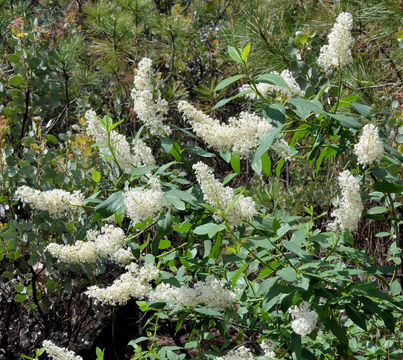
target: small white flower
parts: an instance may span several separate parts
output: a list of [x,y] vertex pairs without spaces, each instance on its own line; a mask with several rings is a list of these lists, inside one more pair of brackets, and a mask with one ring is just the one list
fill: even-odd
[[384,154],[384,148],[382,142],[379,137],[378,129],[375,125],[371,124],[366,124],[363,128],[362,134],[360,138],[358,143],[354,147],[354,152],[357,156],[358,163],[364,166],[372,164],[373,162],[382,158]]
[[[210,205],[217,209],[219,213],[214,215],[215,218],[221,220],[222,218],[221,214],[225,211],[232,201],[234,197],[234,193],[232,188],[225,186],[225,187],[217,180],[215,178],[213,174],[203,162],[199,162],[192,166],[196,173],[197,180],[201,187],[204,196],[204,200]],[[250,197],[246,197],[241,194],[239,197],[230,209],[226,212],[225,217],[232,226],[240,225],[244,220],[251,220],[257,213],[253,199]]]
[[332,67],[344,66],[353,62],[351,51],[352,46],[354,41],[351,35],[351,31],[353,24],[353,19],[350,13],[345,12],[339,14],[333,27],[331,32],[328,36],[328,44],[323,46],[320,50],[320,55],[318,59],[318,64],[327,70]]
[[239,117],[230,117],[227,124],[223,124],[200,111],[196,109],[186,101],[181,101],[178,105],[179,111],[183,113],[184,118],[188,120],[197,136],[201,137],[209,146],[218,150],[230,150],[240,154],[242,158],[248,157],[253,149],[257,147],[260,141],[268,130],[272,127],[266,120],[254,114],[243,112],[240,113]]
[[341,200],[338,208],[333,211],[331,215],[336,218],[333,223],[329,224],[329,228],[333,229],[337,228],[348,229],[351,231],[355,230],[361,217],[361,214],[364,209],[360,194],[360,188],[359,183],[350,172],[347,170],[341,173],[338,179],[341,190],[342,199]]
[[131,96],[134,101],[134,110],[137,114],[139,118],[145,125],[149,129],[151,133],[158,136],[169,135],[172,131],[168,126],[164,124],[165,118],[168,112],[168,104],[166,100],[160,98],[159,92],[156,99],[154,101],[154,88],[152,84],[152,62],[149,58],[144,58],[139,62],[137,71],[134,80],[134,87],[131,92]]
[[152,178],[149,182],[150,188],[140,188],[128,189],[124,194],[124,203],[127,209],[127,213],[133,222],[145,221],[149,218],[155,219],[162,210],[168,206],[168,205],[164,198],[164,193],[162,192],[160,183],[158,179]]
[[46,350],[46,351],[51,358],[55,360],[83,360],[82,356],[77,355],[72,351],[68,350],[68,349],[56,346],[52,341],[47,340],[43,341],[42,345]]
[[247,348],[243,346],[240,346],[239,348],[231,350],[224,356],[214,358],[217,360],[253,360],[254,356],[252,352]]
[[291,326],[295,333],[299,335],[304,336],[308,335],[315,329],[316,325],[317,315],[314,311],[310,311],[310,307],[308,302],[304,301],[299,306],[295,306],[289,309],[289,313],[291,314],[293,320]]
[[55,219],[63,218],[67,212],[76,211],[78,207],[83,206],[84,196],[80,191],[75,191],[72,193],[59,189],[50,190],[41,192],[41,191],[33,189],[27,186],[21,186],[16,190],[15,194],[24,203],[30,204],[31,207],[35,209],[49,212],[49,215]]
[[142,299],[146,298],[152,290],[152,288],[149,282],[157,278],[159,274],[159,270],[154,265],[146,264],[140,268],[137,264],[133,263],[125,267],[127,272],[123,274],[113,282],[113,284],[105,288],[101,288],[97,286],[91,286],[85,293],[91,298],[93,298],[95,303],[101,302],[99,303],[110,305],[125,305],[131,298]]
[[[155,161],[150,148],[146,146],[140,138],[132,149],[134,154],[131,153],[130,145],[124,135],[117,133],[114,129],[110,133],[110,143],[114,153],[117,162],[124,172],[131,173],[134,168],[149,165],[154,165]],[[85,115],[87,129],[87,133],[98,143],[101,149],[108,149],[108,132],[102,125],[95,112],[91,110],[88,110]]]
[[220,311],[232,306],[235,300],[236,294],[230,290],[223,287],[223,285],[214,276],[209,275],[204,282],[199,280],[192,288],[188,286],[175,287],[165,283],[159,284],[155,290],[149,294],[149,301],[154,302],[165,301],[174,309],[182,309],[186,307],[194,307],[200,304],[203,304],[210,308]]

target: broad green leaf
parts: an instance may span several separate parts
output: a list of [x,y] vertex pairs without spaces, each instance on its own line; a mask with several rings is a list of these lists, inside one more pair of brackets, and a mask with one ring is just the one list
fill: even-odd
[[241,57],[244,62],[246,63],[247,61],[247,57],[249,53],[251,48],[251,44],[249,43],[243,48]]
[[258,174],[260,174],[262,170],[262,163],[261,158],[266,151],[268,151],[272,144],[276,136],[280,131],[279,127],[269,130],[265,135],[261,141],[260,144],[255,153],[252,162],[252,169]]
[[374,187],[373,187],[375,191],[378,191],[386,193],[403,193],[403,185],[399,184],[395,184],[387,182],[376,182],[378,183],[374,183]]
[[236,174],[240,175],[240,154],[238,153],[234,153],[231,155],[231,159],[230,161],[232,169],[234,170]]
[[99,183],[99,182],[101,178],[101,173],[94,169],[91,176],[94,182]]
[[278,282],[279,278],[280,277],[276,275],[268,279],[261,283],[258,289],[257,294],[259,296],[264,295],[270,292],[271,288]]
[[360,113],[363,116],[368,119],[373,118],[371,117],[375,116],[375,112],[372,110],[370,106],[362,104],[355,102],[353,102],[352,105],[356,111]]
[[367,330],[366,319],[366,318],[365,314],[361,312],[351,304],[346,304],[345,307],[346,312],[349,317],[353,322],[364,330]]
[[280,75],[272,73],[268,73],[270,74],[263,74],[257,77],[255,80],[258,83],[266,83],[277,86],[287,89],[289,89],[289,87],[285,80]]
[[287,267],[281,269],[276,272],[276,274],[286,281],[289,282],[293,282],[297,280],[297,274],[295,270],[291,266],[287,266]]
[[194,229],[194,233],[200,235],[206,235],[206,234],[210,237],[208,238],[212,238],[216,233],[226,229],[226,226],[223,224],[207,223],[209,224],[204,224],[199,226]]
[[11,77],[8,82],[9,82],[10,85],[14,87],[17,87],[23,84],[24,83],[24,79],[20,76],[19,75],[15,75]]
[[228,54],[231,59],[238,63],[242,64],[241,50],[239,48],[232,46],[228,46]]
[[209,316],[217,316],[221,317],[222,315],[223,314],[219,312],[213,309],[212,309],[205,307],[197,307],[193,310],[198,313]]
[[95,207],[96,212],[94,215],[94,219],[99,220],[106,218],[112,215],[116,212],[123,209],[124,207],[124,200],[123,191],[117,191],[109,196],[109,197],[98,205]]
[[232,279],[232,287],[233,289],[236,285],[237,281],[241,275],[249,265],[248,263],[247,263],[242,266],[242,267],[237,270],[233,278]]
[[57,144],[58,143],[58,139],[53,135],[51,134],[47,134],[45,137],[48,141],[54,144]]
[[231,76],[231,77],[221,81],[216,87],[214,90],[214,91],[218,91],[239,80],[245,77],[244,73],[239,75]]
[[294,332],[292,332],[291,335],[291,344],[295,354],[296,358],[296,360],[300,360],[302,359],[301,354],[301,336],[297,334]]

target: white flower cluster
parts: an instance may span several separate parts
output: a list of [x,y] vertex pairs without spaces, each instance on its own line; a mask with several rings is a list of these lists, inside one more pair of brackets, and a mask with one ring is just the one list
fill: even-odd
[[197,136],[201,137],[209,146],[218,150],[231,150],[241,155],[241,157],[247,157],[253,149],[257,147],[260,141],[268,130],[272,127],[266,120],[254,114],[245,112],[241,112],[238,118],[232,117],[228,118],[228,124],[223,124],[200,111],[186,101],[180,101],[178,105],[179,110],[190,123]]
[[366,124],[363,128],[362,134],[360,138],[358,143],[354,147],[354,151],[357,156],[358,163],[364,166],[372,164],[373,162],[382,158],[384,154],[384,148],[382,142],[379,137],[378,129],[375,125],[371,124]]
[[127,272],[122,274],[119,278],[114,281],[113,284],[105,288],[101,288],[97,286],[91,286],[85,293],[91,298],[93,298],[95,303],[101,302],[99,303],[110,305],[125,305],[131,298],[142,299],[146,298],[152,289],[150,282],[158,277],[159,271],[154,265],[146,264],[141,267],[135,263],[126,266]]
[[284,160],[291,160],[292,158],[293,149],[291,148],[287,142],[283,139],[278,139],[277,142],[271,145],[271,149],[277,152],[280,157],[284,158]]
[[351,51],[352,46],[354,41],[351,35],[351,32],[353,24],[352,14],[345,12],[339,14],[333,27],[331,32],[328,36],[328,44],[323,46],[320,50],[320,55],[318,59],[318,64],[327,70],[332,67],[344,66],[353,62]]
[[168,135],[171,133],[171,129],[163,123],[168,112],[168,104],[166,100],[160,98],[159,92],[155,101],[153,94],[154,88],[152,84],[152,62],[149,58],[144,58],[139,62],[137,71],[134,80],[134,87],[131,92],[131,96],[134,101],[134,110],[137,114],[139,118],[149,129],[152,134],[159,136]]
[[298,306],[295,306],[289,309],[289,313],[291,314],[293,320],[291,326],[295,333],[299,335],[304,336],[309,335],[315,328],[317,319],[317,315],[314,311],[310,311],[310,307],[308,302],[304,301]]
[[124,203],[127,209],[127,213],[133,222],[145,221],[149,218],[155,218],[163,208],[167,207],[168,205],[164,198],[164,194],[161,189],[161,184],[157,178],[153,178],[147,183],[151,186],[148,188],[140,188],[128,189],[124,194]]
[[64,217],[67,212],[75,211],[79,207],[83,206],[84,196],[80,191],[75,191],[72,193],[59,189],[44,191],[43,192],[26,186],[20,186],[15,193],[23,203],[30,204],[31,207],[38,210],[48,211],[51,217],[58,219]]
[[75,354],[74,352],[61,347],[56,346],[52,341],[46,340],[42,342],[42,344],[49,356],[55,360],[82,360],[84,359],[80,356]]
[[[224,186],[214,177],[213,173],[209,170],[207,165],[202,162],[198,162],[192,166],[196,173],[197,180],[201,187],[204,196],[204,200],[210,205],[216,208],[219,212],[219,214],[214,214],[214,218],[222,220],[221,214],[225,211],[232,201],[234,197],[234,193],[231,187]],[[240,225],[245,220],[251,220],[257,213],[253,199],[250,197],[246,197],[241,194],[237,200],[224,216],[232,226]]]
[[45,248],[54,256],[67,263],[88,263],[95,262],[98,257],[104,257],[109,256],[119,264],[126,264],[134,258],[130,251],[122,248],[127,244],[127,239],[122,229],[111,225],[103,226],[100,232],[92,230],[88,231],[86,235],[87,241],[78,241],[73,245],[64,245],[52,243]]
[[224,356],[214,358],[217,360],[253,360],[254,356],[251,351],[247,348],[243,346],[240,346],[239,348],[231,350]]
[[[291,97],[295,95],[303,95],[303,92],[293,76],[290,70],[285,69],[279,74],[275,71],[270,74],[275,74],[280,75],[287,84],[289,89],[283,87],[270,84],[266,83],[260,83],[256,84],[257,90],[265,97],[273,93],[278,93],[288,96],[286,97]],[[253,92],[246,94],[245,96],[254,101],[258,96],[253,90],[253,88],[248,84],[244,84],[238,91],[252,90]]]
[[193,288],[187,286],[175,287],[165,283],[159,284],[155,290],[149,294],[149,301],[156,302],[165,301],[175,309],[182,309],[186,307],[194,307],[200,304],[203,304],[208,307],[220,311],[232,306],[235,300],[236,294],[230,290],[224,288],[222,284],[212,275],[206,277],[205,282],[200,281],[194,284]]
[[264,352],[264,356],[268,357],[271,360],[275,360],[276,356],[274,351],[272,350],[275,345],[274,342],[271,341],[267,339],[264,339],[260,344],[260,345]]
[[333,223],[329,224],[329,228],[334,229],[338,227],[342,229],[348,229],[352,231],[357,228],[364,206],[363,206],[360,194],[360,188],[358,180],[347,170],[345,170],[339,175],[338,179],[341,190],[342,198],[340,202],[339,207],[332,212],[332,216],[336,218]]
[[[110,133],[110,140],[116,160],[124,172],[130,173],[134,168],[149,165],[154,165],[155,161],[150,148],[146,146],[144,142],[139,138],[132,150],[125,136],[113,130]],[[93,110],[88,110],[85,115],[87,130],[88,134],[99,144],[100,148],[104,149],[108,148],[107,141],[108,143],[108,132],[102,125],[100,120]],[[130,152],[133,150],[134,155]]]

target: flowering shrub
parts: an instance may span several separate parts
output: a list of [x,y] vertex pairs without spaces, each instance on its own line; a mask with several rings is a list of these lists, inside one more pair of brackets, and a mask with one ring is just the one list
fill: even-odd
[[[315,63],[303,63],[301,59],[295,60],[299,70],[252,74],[248,61],[253,45],[228,47],[228,55],[242,72],[221,81],[215,88],[216,93],[236,86],[235,95],[218,101],[207,115],[182,94],[179,101],[170,103],[162,98],[160,86],[164,79],[155,77],[151,59],[143,58],[138,65],[131,94],[133,108],[142,126],[131,136],[123,134],[122,121],[107,114],[101,118],[92,110],[83,111],[83,119],[66,135],[44,137],[41,123],[26,137],[22,138],[20,152],[5,144],[0,165],[1,182],[11,189],[7,201],[12,215],[2,229],[1,259],[4,263],[3,278],[11,279],[8,285],[15,301],[40,314],[41,326],[37,336],[42,345],[35,358],[46,352],[53,359],[81,359],[80,346],[65,348],[87,332],[78,312],[70,318],[72,325],[62,339],[52,339],[53,298],[75,294],[90,314],[126,306],[139,310],[140,335],[130,341],[132,359],[214,359],[355,359],[400,358],[403,354],[400,346],[403,306],[401,282],[402,251],[401,174],[402,154],[381,128],[381,122],[370,107],[351,97],[342,97],[343,71],[353,60],[351,32],[354,18],[348,13],[341,13]],[[264,192],[271,178],[282,180],[296,164],[315,177],[330,176],[332,205],[304,206],[304,212],[282,208],[280,200],[287,194],[279,193],[274,206],[266,206]],[[361,230],[374,223],[379,232],[370,236],[387,240],[382,258],[371,257],[354,243]],[[220,110],[237,100],[243,111],[225,121],[219,121]],[[169,121],[169,109],[191,126],[178,127]],[[337,82],[323,74],[316,65],[339,73]],[[298,183],[300,179],[287,175],[284,184]],[[160,338],[171,333],[172,342],[164,345]],[[368,345],[376,339],[381,343],[375,349]],[[104,358],[104,352],[98,348],[97,357]],[[331,164],[334,173],[326,173]]]

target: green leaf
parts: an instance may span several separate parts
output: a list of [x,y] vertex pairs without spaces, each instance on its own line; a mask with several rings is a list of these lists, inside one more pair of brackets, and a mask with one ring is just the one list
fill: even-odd
[[383,213],[387,211],[387,208],[386,207],[378,206],[379,207],[374,207],[370,209],[369,208],[368,214],[379,214]]
[[164,197],[166,201],[170,203],[176,208],[179,210],[184,210],[186,209],[185,202],[192,204],[198,200],[191,194],[187,192],[175,189],[173,189],[164,193]]
[[14,302],[20,303],[24,302],[26,299],[26,294],[19,294],[17,295],[16,295],[14,299],[16,301]]
[[394,280],[391,284],[390,287],[390,289],[391,293],[395,296],[399,296],[397,295],[401,294],[402,290],[401,286],[398,280]]
[[223,150],[225,149],[219,151],[219,152],[221,156],[224,160],[225,161],[228,163],[230,162],[232,154],[231,153],[229,150]]
[[244,95],[252,92],[252,90],[244,90],[233,96],[232,97],[220,100],[212,109],[213,110],[215,110],[223,106],[234,99],[235,99],[239,97],[244,96]]
[[276,136],[280,131],[278,127],[273,129],[269,130],[265,135],[261,141],[260,144],[255,153],[252,162],[252,168],[259,176],[262,170],[262,163],[261,158],[266,151],[270,148]]
[[193,310],[196,312],[204,315],[213,316],[217,316],[221,317],[223,314],[213,309],[212,309],[205,307],[197,307]]
[[289,87],[285,80],[283,79],[281,75],[276,74],[272,73],[268,73],[270,74],[263,74],[257,77],[255,80],[258,83],[266,83],[277,86],[287,89],[289,89]]
[[53,135],[49,134],[48,133],[45,137],[48,141],[54,144],[57,144],[58,143],[58,139]]
[[209,238],[212,238],[216,233],[226,229],[226,226],[223,224],[208,223],[199,226],[194,229],[194,233],[200,235],[205,235],[207,234]]
[[238,63],[242,64],[241,50],[239,48],[232,46],[228,46],[228,54],[231,59]]
[[232,169],[234,170],[236,174],[240,175],[240,154],[238,153],[234,153],[231,155],[231,159],[230,161]]
[[281,269],[276,272],[276,274],[286,281],[289,282],[293,282],[297,280],[297,274],[295,270],[291,266],[287,266],[287,267]]
[[101,173],[94,169],[91,176],[94,182],[99,183],[99,182],[101,178]]
[[220,255],[221,251],[221,247],[222,239],[220,235],[220,233],[215,239],[215,241],[210,254],[209,257],[215,259],[217,259]]
[[286,113],[284,108],[281,104],[275,103],[273,104],[267,105],[263,108],[262,112],[264,117],[271,123],[277,124],[276,128],[277,127],[281,125],[285,124],[286,117]]
[[271,160],[267,152],[263,154],[261,158],[262,168],[263,171],[265,175],[270,176],[271,176]]
[[372,110],[370,106],[362,104],[355,102],[353,102],[352,105],[356,111],[360,113],[363,116],[368,119],[373,118],[371,117],[375,116],[375,112]]
[[239,75],[231,76],[231,77],[221,81],[216,87],[214,90],[214,91],[218,91],[239,80],[245,77],[244,73]]
[[18,75],[15,75],[11,77],[8,82],[9,82],[10,85],[14,87],[17,87],[24,83],[24,79],[22,77]]
[[119,191],[112,194],[105,200],[95,207],[96,212],[94,215],[94,219],[99,220],[106,218],[123,209],[124,207],[124,200],[123,191]]
[[237,270],[233,278],[232,279],[232,287],[234,288],[236,285],[238,279],[244,271],[249,265],[248,263],[247,263],[242,266],[242,267]]
[[20,57],[16,54],[10,54],[9,53],[8,58],[11,62],[15,64],[20,62]]
[[365,314],[359,311],[354,306],[350,304],[346,304],[345,307],[346,313],[353,322],[364,330],[367,330],[366,319],[366,318]]
[[241,57],[244,62],[246,63],[247,61],[247,57],[249,53],[251,48],[251,44],[249,43],[243,48]]
[[269,293],[272,287],[278,282],[279,278],[280,277],[276,275],[268,279],[261,283],[258,289],[257,294],[259,296]]
[[386,193],[403,193],[403,185],[399,184],[395,184],[387,182],[376,182],[378,183],[374,183],[374,187],[373,187],[375,191],[378,191]]
[[297,360],[301,360],[302,359],[301,354],[301,336],[293,332],[291,334],[291,344],[295,354]]
[[223,178],[222,185],[225,185],[230,182],[233,178],[237,176],[237,174],[235,173],[230,173],[232,174],[228,174],[224,179]]

